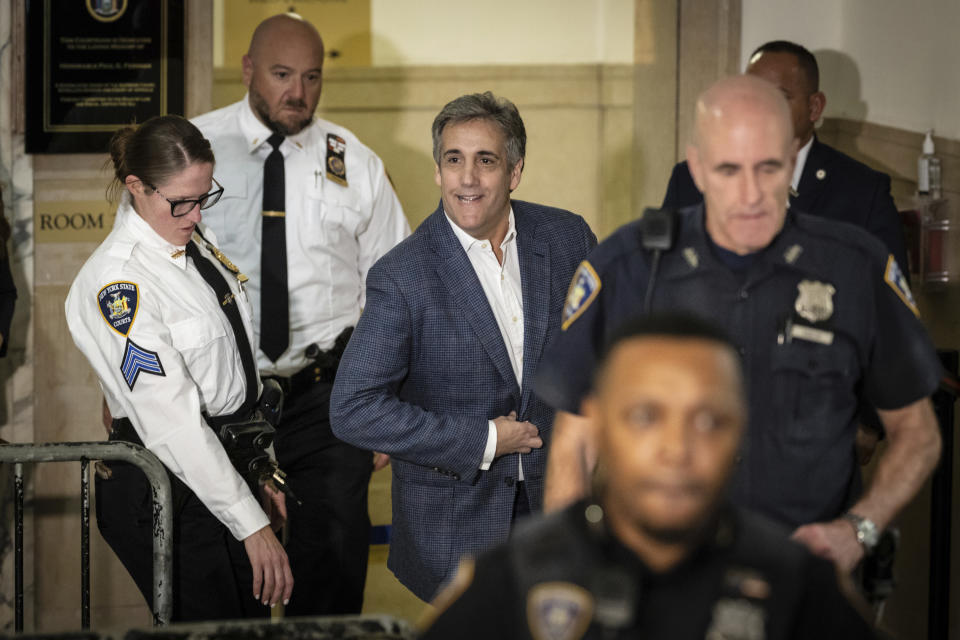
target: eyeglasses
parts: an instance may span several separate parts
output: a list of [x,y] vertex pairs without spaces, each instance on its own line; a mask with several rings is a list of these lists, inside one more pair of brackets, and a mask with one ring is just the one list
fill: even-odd
[[144,183],[169,202],[171,209],[171,215],[174,217],[182,217],[189,213],[198,205],[201,210],[208,209],[217,203],[221,197],[224,191],[224,187],[213,177],[213,182],[217,185],[218,189],[207,194],[198,199],[193,199],[171,200],[165,196],[153,185],[149,183]]

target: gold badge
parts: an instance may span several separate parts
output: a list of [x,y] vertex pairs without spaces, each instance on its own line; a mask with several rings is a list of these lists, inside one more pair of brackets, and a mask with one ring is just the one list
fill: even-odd
[[587,590],[575,584],[566,582],[549,582],[536,585],[530,591],[527,598],[527,612],[528,624],[533,640],[580,640],[587,629],[592,618],[594,606],[593,599]]
[[346,141],[341,137],[334,134],[327,134],[326,174],[327,178],[343,186],[348,186],[345,161]]
[[799,293],[795,303],[795,311],[804,319],[814,323],[825,321],[832,316],[834,309],[832,297],[836,290],[831,284],[818,281],[803,280],[797,286]]

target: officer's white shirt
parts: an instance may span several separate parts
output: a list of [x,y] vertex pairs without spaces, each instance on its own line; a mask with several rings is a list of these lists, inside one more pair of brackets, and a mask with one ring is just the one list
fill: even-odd
[[801,148],[798,151],[797,157],[791,183],[793,190],[797,191],[809,153],[812,147],[813,137],[812,135],[809,141]]
[[[161,238],[132,208],[126,193],[112,232],[81,268],[69,291],[65,306],[67,322],[74,341],[95,369],[113,417],[128,417],[147,448],[184,482],[239,541],[268,524],[268,518],[240,475],[236,472],[217,437],[203,419],[201,411],[213,416],[226,415],[240,408],[246,393],[245,377],[234,333],[215,295],[182,250]],[[136,296],[128,294],[128,309],[118,314],[130,329],[126,337],[113,327],[97,298],[104,286],[119,282],[136,284]],[[122,370],[128,339],[140,349],[157,354],[164,375],[141,371],[130,388]],[[219,267],[236,297],[248,336],[252,338],[249,304],[236,278],[201,245],[201,253]],[[204,230],[207,240],[216,245],[214,234]]]
[[[411,232],[401,206],[386,176],[382,161],[348,130],[320,118],[294,136],[286,137],[280,147],[285,167],[286,244],[288,267],[290,346],[274,364],[259,349],[263,163],[272,149],[266,141],[272,132],[250,110],[248,96],[239,102],[193,119],[212,145],[217,161],[215,176],[226,189],[220,203],[206,214],[204,222],[216,232],[222,250],[251,278],[246,287],[253,311],[258,365],[263,374],[289,376],[309,364],[304,350],[312,343],[325,350],[331,348],[343,328],[356,325],[365,300],[365,275],[376,260]],[[346,188],[326,177],[327,134],[338,134],[345,142]]]
[[[522,291],[514,212],[510,209],[508,221],[508,230],[500,246],[503,256],[502,264],[497,258],[488,240],[478,240],[459,227],[445,211],[445,216],[459,242],[464,249],[477,276],[495,318],[507,351],[518,385],[522,383],[524,322],[522,303]],[[488,437],[480,467],[481,470],[488,470],[495,457],[497,441],[497,431],[494,421],[488,421]],[[518,477],[521,482],[524,478],[521,455],[518,467]]]

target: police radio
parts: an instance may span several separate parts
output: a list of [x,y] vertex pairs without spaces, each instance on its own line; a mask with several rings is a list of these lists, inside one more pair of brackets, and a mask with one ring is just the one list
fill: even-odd
[[676,234],[677,219],[675,210],[671,208],[654,209],[649,207],[644,210],[640,225],[642,233],[641,242],[643,248],[652,252],[649,278],[645,294],[643,309],[645,314],[651,311],[652,298],[659,266],[660,259],[663,252],[672,249]]

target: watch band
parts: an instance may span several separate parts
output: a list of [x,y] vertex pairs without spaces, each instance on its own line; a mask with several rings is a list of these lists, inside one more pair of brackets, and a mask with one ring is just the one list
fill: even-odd
[[869,552],[873,550],[879,542],[880,534],[879,528],[872,520],[851,512],[847,512],[842,517],[853,525],[856,537],[859,543],[864,547],[865,551]]

